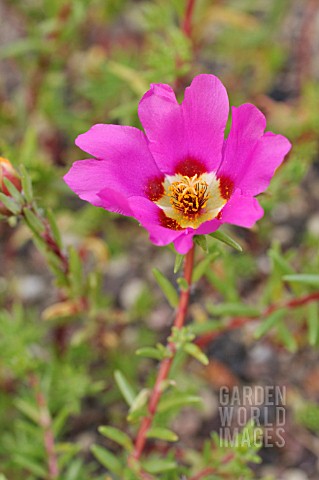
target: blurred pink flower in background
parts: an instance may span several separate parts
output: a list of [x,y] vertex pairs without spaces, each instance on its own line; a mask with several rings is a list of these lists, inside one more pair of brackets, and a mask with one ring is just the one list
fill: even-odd
[[173,242],[177,251],[184,254],[192,247],[193,236],[212,233],[224,223],[228,223],[250,228],[263,216],[263,210],[255,197],[266,189],[275,171],[291,148],[291,144],[285,137],[265,131],[266,123],[264,115],[252,104],[244,104],[238,107],[232,107],[232,124],[228,138],[224,140],[224,132],[229,113],[229,104],[226,89],[217,77],[207,74],[197,75],[186,90],[183,102],[179,104],[171,87],[165,84],[153,84],[140,101],[138,111],[145,133],[134,127],[102,124],[97,124],[76,139],[76,145],[95,158],[75,162],[64,178],[69,187],[82,199],[107,210],[136,218],[150,232],[150,241],[161,246]]

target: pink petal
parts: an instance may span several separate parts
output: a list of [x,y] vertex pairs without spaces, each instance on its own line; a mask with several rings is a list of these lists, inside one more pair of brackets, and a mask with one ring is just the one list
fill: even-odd
[[263,216],[264,212],[257,199],[253,197],[248,197],[241,195],[239,191],[236,191],[235,193],[227,203],[221,212],[220,223],[228,223],[243,227],[250,228]]
[[190,87],[186,88],[184,101],[179,106],[173,91],[168,85],[158,84],[153,85],[140,101],[139,108],[139,116],[149,141],[149,148],[160,169],[167,174],[174,174],[182,162],[199,162],[203,167],[202,171],[209,171],[216,170],[220,163],[224,136],[224,131],[228,115],[228,99],[226,90],[218,78],[212,75],[200,75],[195,77]]
[[155,244],[159,246],[163,246],[172,242],[181,235],[183,231],[166,228],[160,225],[160,215],[161,209],[155,204],[146,198],[140,197],[130,197],[128,200],[133,216],[138,220],[143,227],[147,229],[150,234],[150,240]]
[[113,212],[128,216],[134,216],[129,205],[128,199],[122,195],[117,191],[107,188],[102,190],[98,193],[98,197],[101,199],[101,206],[107,210]]
[[[150,180],[157,179],[163,180],[163,176],[156,165],[148,148],[148,143],[144,133],[136,128],[111,125],[97,124],[85,133],[77,137],[76,145],[101,160],[91,160],[90,171],[87,163],[75,162],[76,168],[72,168],[65,178],[69,186],[85,199],[91,202],[90,198],[95,198],[101,189],[108,188],[120,192],[123,196],[146,195],[146,189]],[[95,177],[90,179],[90,174]]]
[[94,159],[88,159],[74,162],[69,171],[63,178],[66,183],[74,192],[78,194],[80,198],[89,202],[96,206],[102,206],[102,201],[98,194],[105,186],[105,174],[107,173],[108,163],[103,161],[98,161]]
[[213,233],[215,231],[221,226],[221,222],[217,219],[215,217],[215,219],[208,221],[202,224],[196,231],[196,235],[200,235]]
[[192,232],[188,233],[189,234],[184,233],[177,238],[174,242],[174,246],[177,252],[183,255],[187,253],[192,248],[193,244],[193,238],[196,233],[196,231],[192,230]]
[[290,143],[285,137],[268,132],[264,134],[266,123],[265,117],[254,105],[248,104],[244,104],[237,108],[232,107],[232,124],[230,132],[224,148],[223,160],[218,172],[218,176],[227,178],[233,181],[234,185],[242,190],[243,193],[249,195],[256,195],[262,192],[267,188],[272,177],[276,169],[282,162],[285,156],[289,151],[291,147]]

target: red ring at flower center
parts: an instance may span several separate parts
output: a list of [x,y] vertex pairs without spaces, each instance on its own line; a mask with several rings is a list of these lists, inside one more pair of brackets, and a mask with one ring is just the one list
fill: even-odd
[[164,176],[162,177],[154,177],[148,180],[147,184],[145,187],[145,193],[146,195],[149,199],[150,200],[154,202],[158,201],[164,194],[164,188],[163,184],[164,180]]
[[221,195],[224,199],[229,200],[234,190],[234,182],[228,177],[224,175],[220,175],[222,176],[218,177],[219,181],[219,188]]
[[203,174],[203,173],[207,173],[207,169],[204,164],[200,161],[196,159],[192,158],[186,158],[177,163],[175,170],[175,174],[180,174],[184,176],[192,177],[197,174],[199,176]]

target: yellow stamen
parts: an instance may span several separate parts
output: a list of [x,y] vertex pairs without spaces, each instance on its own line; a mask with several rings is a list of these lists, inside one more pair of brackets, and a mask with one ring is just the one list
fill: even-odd
[[170,203],[177,211],[182,213],[185,217],[193,216],[199,213],[203,209],[205,208],[210,195],[208,188],[208,184],[203,180],[199,178],[197,174],[192,177],[183,176],[181,181],[173,182],[169,187],[169,191]]

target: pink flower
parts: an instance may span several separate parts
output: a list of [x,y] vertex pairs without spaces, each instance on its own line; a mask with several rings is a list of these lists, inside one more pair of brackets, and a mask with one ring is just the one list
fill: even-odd
[[76,145],[96,158],[75,162],[64,178],[69,187],[83,199],[97,206],[135,218],[149,231],[151,241],[157,245],[166,245],[173,241],[178,252],[184,254],[191,248],[194,235],[214,233],[224,222],[250,228],[263,216],[263,210],[255,197],[266,189],[277,167],[281,164],[291,145],[285,137],[268,132],[264,133],[266,122],[264,115],[252,104],[244,104],[238,107],[232,107],[232,125],[228,138],[224,141],[224,132],[229,112],[227,91],[218,78],[212,75],[203,74],[197,76],[186,90],[183,102],[179,104],[171,87],[165,84],[153,84],[140,101],[138,111],[145,133],[135,127],[97,124],[76,139]]

